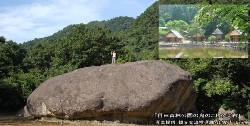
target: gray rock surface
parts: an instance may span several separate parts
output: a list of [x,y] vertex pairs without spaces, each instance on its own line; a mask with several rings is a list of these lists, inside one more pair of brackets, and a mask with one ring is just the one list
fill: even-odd
[[220,108],[218,112],[219,120],[225,120],[229,121],[229,120],[233,122],[239,121],[239,115],[238,117],[239,114],[235,111],[237,110],[225,110],[224,108]]
[[78,69],[68,73],[51,78],[40,85],[31,93],[27,100],[27,109],[32,115],[36,117],[51,116],[59,118],[72,119],[84,119],[107,120],[113,121],[114,120],[119,120],[122,122],[140,122],[149,120],[154,118],[154,113],[187,113],[193,106],[196,99],[196,93],[193,87],[193,83],[192,76],[189,72],[185,71],[178,67],[162,61],[139,61],[137,62],[133,62],[122,64],[111,64],[100,66],[89,67]]
[[247,120],[244,116],[240,115],[239,120],[240,121],[247,121]]
[[31,117],[32,115],[28,112],[27,107],[26,105],[25,107],[17,112],[16,116],[27,117]]

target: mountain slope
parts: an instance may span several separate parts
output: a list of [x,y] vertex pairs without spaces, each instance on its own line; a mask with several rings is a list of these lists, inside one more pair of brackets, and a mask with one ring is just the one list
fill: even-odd
[[78,25],[70,25],[66,27],[61,30],[60,30],[52,35],[50,36],[49,36],[42,38],[36,38],[33,40],[28,41],[23,43],[24,44],[21,44],[22,47],[28,49],[38,43],[43,42],[54,42],[55,40],[63,37],[67,35],[66,34],[70,31],[75,27]]
[[120,32],[120,37],[123,42],[127,44],[126,49],[127,54],[124,54],[125,57],[129,57],[132,58],[128,61],[133,61],[149,59],[158,59],[158,32],[156,32],[158,29],[158,2],[156,1],[153,5],[149,7],[139,16],[138,16],[134,22],[132,27],[128,30],[121,33]]
[[[134,18],[125,16],[126,17],[119,16],[121,17],[116,17],[112,19],[105,21],[95,21],[89,22],[86,26],[94,28],[95,27],[101,27],[109,29],[114,33],[115,32],[120,32],[129,29],[132,25],[135,19]],[[74,25],[70,25],[55,33],[53,35],[42,38],[36,38],[33,40],[28,41],[23,43],[22,46],[24,48],[28,49],[36,44],[42,42],[52,42],[56,41],[56,40],[64,37],[72,30],[80,24],[72,24]]]
[[134,24],[132,23],[136,20],[134,18],[125,16],[126,17],[118,16],[120,17],[116,17],[106,21],[93,21],[88,23],[87,25],[91,27],[95,26],[99,26],[110,29],[112,33],[113,32],[120,32],[128,29]]

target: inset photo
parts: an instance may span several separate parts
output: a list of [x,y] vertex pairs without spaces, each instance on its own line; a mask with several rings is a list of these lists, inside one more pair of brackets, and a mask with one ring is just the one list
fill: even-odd
[[235,5],[231,4],[225,5],[212,5],[202,4],[200,5],[196,4],[194,5],[191,4],[187,5],[159,5],[159,59],[170,58],[248,58],[248,36],[247,31],[249,27],[248,16],[248,11],[247,6],[241,5]]

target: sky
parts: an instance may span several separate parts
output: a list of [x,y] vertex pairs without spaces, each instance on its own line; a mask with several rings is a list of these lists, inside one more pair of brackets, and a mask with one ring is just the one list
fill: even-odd
[[135,18],[141,14],[157,0],[0,0],[0,36],[4,36],[8,40],[13,40],[14,42],[21,43],[37,38],[41,38],[49,36],[58,31],[71,24],[77,24],[81,23],[86,24],[91,21],[99,21],[113,19],[111,18],[122,16],[134,17]]

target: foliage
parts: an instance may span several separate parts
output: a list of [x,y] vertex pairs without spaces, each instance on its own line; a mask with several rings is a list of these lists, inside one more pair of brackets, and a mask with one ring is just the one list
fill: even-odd
[[169,31],[170,30],[167,30],[159,29],[159,35],[163,36],[167,34]]
[[183,31],[187,31],[189,27],[189,26],[185,21],[181,20],[173,20],[175,21],[170,21],[166,23],[165,27],[169,28],[167,29],[172,29],[177,31],[181,33]]
[[[134,18],[125,16],[126,17],[119,16],[121,17],[116,17],[112,19],[105,21],[92,21],[87,24],[86,25],[86,26],[94,28],[97,27],[101,27],[112,30],[110,31],[113,32],[120,32],[128,29],[132,26],[135,19]],[[38,43],[49,42],[54,42],[58,39],[62,38],[68,35],[70,31],[79,25],[80,24],[72,24],[62,29],[50,36],[42,38],[36,38],[33,40],[27,41],[29,42],[24,42],[22,45],[22,47],[28,49],[28,50],[33,46]]]
[[188,23],[189,24],[192,19],[193,19],[197,12],[198,12],[199,8],[198,6],[194,6],[190,4],[182,5],[176,5],[178,4],[174,5],[172,4],[168,5],[163,4],[159,5],[159,19],[163,19],[165,21],[164,24],[168,22],[169,21],[178,20],[182,20]]
[[0,43],[4,44],[6,42],[6,38],[4,36],[0,36]]
[[213,42],[217,39],[216,38],[214,35],[212,35],[208,37],[208,41]]
[[250,91],[249,82],[249,76],[250,74],[248,70],[250,67],[250,60],[222,59],[166,59],[165,61],[179,66],[185,70],[189,71],[193,75],[194,83],[194,87],[198,93],[198,97],[196,102],[196,106],[199,111],[203,110],[210,113],[217,113],[219,108],[219,107],[223,106],[227,109],[235,109],[242,114],[246,114],[246,111],[250,109],[246,100],[250,97],[249,93]]
[[230,36],[228,34],[226,35],[225,36],[225,40],[228,42],[232,41],[231,40]]
[[[158,5],[156,1],[152,6],[152,7],[147,8],[146,11],[139,16],[134,22],[132,27],[128,30],[119,34],[120,38],[132,52],[134,56],[135,57],[130,59],[133,59],[128,61],[135,61],[145,59],[158,59],[158,51],[154,51],[157,49],[158,49],[158,44],[157,42],[159,37],[158,30],[159,23],[158,20]],[[150,54],[150,58],[148,55],[145,55],[145,49],[147,53]]]
[[160,18],[159,21],[159,27],[164,27],[165,26],[165,22],[164,19]]
[[[19,45],[11,41],[0,43],[0,88],[2,90],[6,89],[5,91],[1,91],[0,108],[7,108],[5,110],[15,111],[19,108],[24,106],[26,99],[33,90],[40,84],[48,78],[62,74],[73,70],[79,68],[91,66],[96,66],[110,63],[111,60],[110,51],[115,50],[118,52],[118,59],[122,59],[122,55],[127,50],[123,50],[124,45],[116,35],[112,34],[110,30],[100,27],[89,27],[83,24],[80,24],[70,28],[65,36],[56,40],[52,42],[40,42],[30,47],[28,52]],[[3,94],[10,94],[12,91],[12,97],[8,98]]]
[[211,22],[218,19],[226,20],[230,23],[231,27],[236,27],[239,29],[244,31],[243,35],[244,34],[247,33],[249,29],[249,21],[248,8],[249,4],[244,5],[234,4],[227,4],[226,6],[222,4],[214,4],[212,5],[202,4],[199,6],[203,7],[201,9],[195,17],[198,22],[202,25],[206,25]]
[[22,63],[22,59],[24,58],[26,54],[26,50],[22,49],[19,45],[12,41],[8,41],[6,42],[3,43],[5,44],[1,44],[0,42],[0,78],[8,77],[12,76],[15,72],[20,71],[23,67],[21,63]]
[[[12,41],[5,41],[5,39],[4,38],[1,44],[0,42],[0,104],[1,110],[9,110],[9,111],[13,109],[18,108],[18,105],[22,105],[23,103],[22,95],[22,91],[19,87],[21,86],[17,83],[18,78],[18,74],[16,73],[22,72],[22,71],[24,67],[22,63],[22,61],[24,58],[26,54],[26,50],[25,50],[18,44]],[[14,108],[9,108],[12,107]]]
[[194,20],[192,20],[188,29],[188,34],[189,36],[196,35],[198,34],[196,33],[200,33],[202,36],[205,32],[205,29],[204,31],[200,25],[199,27],[199,24]]
[[116,17],[106,21],[105,20],[103,21],[92,21],[87,24],[87,26],[91,27],[95,27],[97,26],[106,28],[111,30],[111,32],[120,32],[128,29],[132,26],[135,19],[134,18],[125,16],[126,17],[118,16],[120,17]]
[[61,38],[67,35],[70,30],[77,26],[78,25],[70,25],[66,27],[61,30],[60,30],[52,35],[47,37],[41,38],[36,38],[33,40],[28,41],[23,43],[21,46],[29,51],[30,48],[38,43],[49,42],[53,42],[57,39]]

